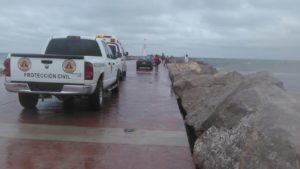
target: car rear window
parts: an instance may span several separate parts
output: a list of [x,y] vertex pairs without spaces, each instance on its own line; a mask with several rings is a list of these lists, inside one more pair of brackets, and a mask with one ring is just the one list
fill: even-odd
[[71,55],[75,55],[94,56],[102,56],[100,49],[96,40],[80,39],[66,39],[63,38],[59,39],[52,39],[49,43],[46,49],[46,54],[52,54]]
[[140,59],[147,60],[151,60],[151,57],[149,56],[141,56]]

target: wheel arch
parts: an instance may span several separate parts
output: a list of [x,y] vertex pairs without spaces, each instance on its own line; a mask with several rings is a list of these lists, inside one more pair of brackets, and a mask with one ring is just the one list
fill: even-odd
[[102,72],[99,77],[97,81],[97,87],[99,84],[101,80],[103,82],[105,74],[103,73],[105,72]]
[[105,75],[104,72],[102,72],[99,77],[98,81],[96,82],[99,83],[101,79],[102,80],[103,80]]

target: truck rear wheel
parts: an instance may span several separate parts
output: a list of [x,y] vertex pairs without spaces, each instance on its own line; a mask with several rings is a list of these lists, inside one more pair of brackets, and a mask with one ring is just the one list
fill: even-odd
[[38,101],[38,96],[37,94],[23,93],[18,93],[19,99],[20,104],[25,108],[35,108],[36,105]]
[[104,93],[103,82],[101,79],[98,83],[97,87],[93,94],[89,96],[89,103],[92,109],[94,110],[98,110],[103,107],[103,99]]

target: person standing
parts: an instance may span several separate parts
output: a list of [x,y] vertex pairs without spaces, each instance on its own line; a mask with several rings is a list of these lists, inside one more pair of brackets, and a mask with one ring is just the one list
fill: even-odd
[[170,64],[170,60],[169,56],[166,56],[164,63],[165,68],[169,62]]
[[185,56],[185,63],[188,63],[189,59],[187,53]]
[[157,55],[156,54],[154,58],[155,66],[158,67],[158,65],[159,65],[161,61],[160,62],[160,57]]
[[161,58],[162,62],[164,62],[165,58],[165,54],[163,52]]

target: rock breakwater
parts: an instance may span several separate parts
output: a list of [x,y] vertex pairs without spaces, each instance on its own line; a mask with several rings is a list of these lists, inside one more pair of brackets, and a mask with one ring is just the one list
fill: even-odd
[[267,72],[263,72],[247,75],[243,75],[237,72],[219,72],[213,66],[200,62],[193,62],[187,63],[173,64],[169,65],[169,72],[172,85],[174,91],[180,101],[180,106],[184,111],[184,119],[187,126],[192,129],[196,141],[192,143],[193,157],[197,168],[212,169],[227,169],[231,168],[260,169],[289,169],[300,168],[300,103],[299,99],[289,95],[285,90],[282,82],[273,77]]

